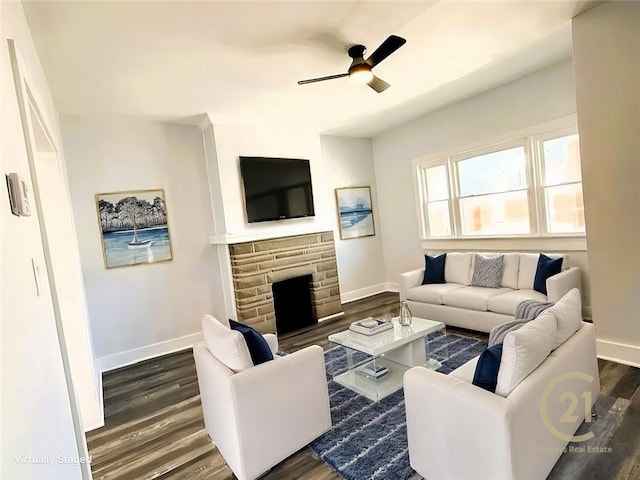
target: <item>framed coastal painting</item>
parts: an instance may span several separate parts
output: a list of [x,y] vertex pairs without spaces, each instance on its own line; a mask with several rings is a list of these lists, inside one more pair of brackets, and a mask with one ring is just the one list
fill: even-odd
[[344,240],[376,235],[375,231],[371,200],[370,186],[363,187],[353,187],[339,188],[335,189],[340,228],[340,238]]
[[105,269],[167,261],[172,260],[172,250],[167,219],[164,190],[160,189],[95,194],[95,198],[101,234],[102,246]]

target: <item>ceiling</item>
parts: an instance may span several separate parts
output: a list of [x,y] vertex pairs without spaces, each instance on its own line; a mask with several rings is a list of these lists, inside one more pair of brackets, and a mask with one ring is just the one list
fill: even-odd
[[[25,1],[23,7],[58,110],[62,114],[124,114],[193,124],[207,111],[216,123],[281,126],[349,136],[373,136],[393,126],[443,106],[497,86],[571,56],[570,18],[590,7],[593,2],[573,1],[304,1],[283,2],[265,1],[140,1],[46,1]],[[392,86],[381,94],[345,78],[299,86],[297,80],[346,72],[351,60],[345,49],[356,42],[367,46],[369,55],[391,33],[405,38],[407,43],[374,69],[374,73]]]

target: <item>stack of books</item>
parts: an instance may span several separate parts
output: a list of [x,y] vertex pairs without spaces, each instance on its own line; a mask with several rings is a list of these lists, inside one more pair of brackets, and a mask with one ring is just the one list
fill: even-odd
[[356,369],[357,372],[366,376],[371,377],[377,380],[388,373],[388,369],[381,365],[371,362],[364,365]]
[[372,335],[389,329],[393,327],[392,323],[382,320],[382,319],[370,317],[356,322],[351,323],[349,330],[366,335]]

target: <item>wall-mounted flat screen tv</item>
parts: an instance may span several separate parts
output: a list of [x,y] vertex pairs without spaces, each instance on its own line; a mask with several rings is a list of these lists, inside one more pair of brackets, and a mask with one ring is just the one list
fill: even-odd
[[246,212],[248,223],[314,216],[314,210],[312,186],[309,160],[285,158],[251,157],[240,156],[240,167],[244,189]]

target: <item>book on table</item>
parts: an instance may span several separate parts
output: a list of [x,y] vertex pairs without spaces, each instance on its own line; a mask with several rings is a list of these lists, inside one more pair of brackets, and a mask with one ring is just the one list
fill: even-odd
[[378,318],[371,317],[351,323],[349,330],[366,335],[371,335],[382,332],[389,329],[393,327],[392,323]]
[[357,372],[366,376],[375,378],[376,380],[382,377],[388,373],[388,369],[380,364],[376,364],[372,362],[370,362],[356,369]]

